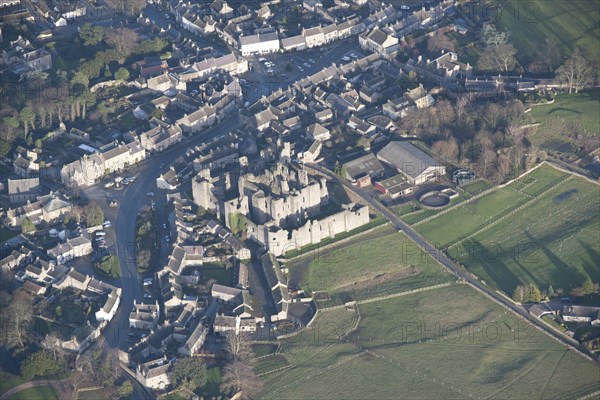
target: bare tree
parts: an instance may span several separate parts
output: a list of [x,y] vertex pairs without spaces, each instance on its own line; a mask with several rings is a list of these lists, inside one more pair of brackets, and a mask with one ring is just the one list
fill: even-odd
[[567,86],[569,93],[573,92],[577,93],[593,84],[595,69],[594,65],[583,56],[579,48],[577,48],[573,54],[556,72],[556,77],[557,81]]
[[9,306],[5,310],[2,314],[2,340],[7,347],[16,347],[23,348],[27,340],[28,329],[33,318],[33,299],[28,293],[21,289],[14,293]]
[[456,51],[456,46],[455,42],[446,36],[444,32],[438,30],[434,35],[428,38],[427,42],[427,46],[428,50],[434,52],[438,52],[442,50],[447,51]]
[[105,41],[108,45],[112,47],[120,54],[124,56],[128,56],[134,50],[138,43],[138,34],[134,31],[130,29],[126,28],[116,28],[106,31]]
[[247,333],[242,332],[242,333],[236,335],[232,334],[227,336],[226,343],[226,350],[233,361],[241,361],[249,364],[253,364],[254,360],[254,354],[252,350],[249,337]]
[[116,10],[120,13],[129,16],[135,15],[139,13],[143,9],[145,5],[145,0],[108,0],[108,1],[112,8]]
[[252,367],[251,366],[240,361],[234,361],[223,368],[223,384],[220,386],[222,391],[232,393],[240,393],[239,398],[244,399],[256,399],[263,389],[263,383],[256,375]]
[[486,71],[494,71],[507,72],[513,70],[517,64],[516,55],[517,51],[512,44],[503,44],[503,45],[487,47],[481,55],[476,66],[481,70]]

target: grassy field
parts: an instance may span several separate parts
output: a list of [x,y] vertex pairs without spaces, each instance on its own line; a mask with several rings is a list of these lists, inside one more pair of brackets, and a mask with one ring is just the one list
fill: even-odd
[[277,354],[273,356],[267,357],[260,359],[256,362],[255,371],[259,375],[273,371],[286,366],[290,365],[288,361],[284,355]]
[[[597,282],[600,275],[600,267],[598,263],[600,236],[600,217],[597,212],[600,203],[597,186],[582,179],[572,177],[546,164],[535,171],[504,187],[417,227],[420,232],[432,242],[442,245],[457,244],[448,250],[448,254],[490,284],[510,295],[520,283],[535,283],[542,291],[552,284],[554,289],[561,288],[567,292],[580,285],[588,277]],[[516,207],[526,203],[528,205],[515,214],[498,222],[497,219]],[[465,240],[459,241],[482,228],[486,229]],[[547,193],[539,195],[550,187]]]
[[26,381],[19,376],[14,375],[4,371],[0,371],[0,394],[5,392],[14,387],[26,382]]
[[200,279],[200,283],[205,284],[210,280],[214,280],[217,283],[223,285],[231,285],[233,278],[233,269],[225,269],[223,265],[207,263],[202,266],[200,270],[201,277]]
[[254,353],[256,357],[260,357],[268,355],[274,353],[277,349],[278,345],[275,343],[255,343],[257,344],[252,344],[252,350]]
[[383,295],[449,281],[453,278],[442,269],[430,255],[422,252],[405,234],[394,231],[391,227],[383,227],[370,234],[326,251],[322,251],[315,257],[295,263],[288,264],[295,281],[299,282],[301,288],[310,291],[327,291],[335,303]]
[[48,386],[42,386],[26,389],[10,397],[10,400],[58,400],[58,395],[56,391],[52,388]]
[[534,107],[529,114],[533,122],[541,124],[535,133],[529,138],[533,143],[543,149],[552,150],[562,150],[569,141],[562,132],[558,131],[556,122],[558,118],[566,120],[577,125],[581,128],[585,135],[589,136],[600,137],[600,121],[598,117],[598,112],[600,105],[600,89],[597,88],[592,90],[576,94],[560,94],[555,97],[555,102],[552,104]]
[[600,9],[596,1],[581,0],[561,1],[535,0],[525,2],[518,0],[495,0],[503,7],[497,24],[500,29],[510,33],[510,39],[519,52],[517,56],[525,66],[530,62],[536,51],[544,45],[546,38],[552,38],[557,42],[564,56],[569,56],[578,45],[592,56],[596,57],[598,50],[598,42],[600,38],[600,27],[597,22],[600,18]]
[[347,337],[348,342],[339,342],[331,332],[343,332],[356,321],[356,314],[342,309],[320,314],[312,327],[299,338],[293,338],[283,342],[283,351],[295,367],[265,377],[266,385],[265,398],[276,399],[326,398],[381,399],[414,398],[419,399],[446,398],[471,398],[565,399],[578,398],[597,389],[598,366],[566,348],[465,285],[454,285],[450,287],[358,306],[361,318],[358,328]]

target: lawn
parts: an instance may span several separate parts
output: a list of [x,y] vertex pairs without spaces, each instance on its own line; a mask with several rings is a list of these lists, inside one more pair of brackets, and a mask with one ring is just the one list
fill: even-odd
[[278,344],[274,343],[255,343],[257,344],[252,344],[252,350],[254,353],[256,357],[260,357],[275,353],[276,349],[277,351]]
[[564,136],[564,132],[558,131],[556,127],[561,125],[556,123],[559,118],[563,119],[580,127],[584,135],[600,137],[600,120],[598,117],[598,111],[600,107],[600,89],[597,88],[592,90],[575,94],[558,94],[555,98],[555,102],[552,104],[534,107],[529,114],[533,122],[541,124],[535,133],[529,138],[533,143],[544,149],[550,150],[555,149],[561,150],[565,147],[564,144],[571,142]]
[[[597,283],[600,275],[599,253],[600,233],[600,217],[597,211],[600,206],[597,186],[580,178],[572,177],[546,164],[506,187],[496,190],[477,200],[471,202],[418,227],[419,231],[432,242],[445,244],[456,243],[462,238],[472,234],[482,227],[486,229],[450,248],[448,254],[491,285],[511,295],[517,285],[524,283],[535,283],[542,291],[553,285],[554,289],[563,288],[566,293],[578,286],[588,277]],[[517,205],[528,201],[527,206],[506,219],[498,221],[499,217],[509,212]],[[550,188],[544,195],[540,194]]]
[[441,248],[446,245],[450,244],[486,225],[501,215],[508,212],[522,201],[527,199],[526,196],[513,190],[506,188],[502,188],[475,200],[465,203],[461,206],[451,211],[418,226],[417,229],[421,234],[428,238],[430,242]]
[[255,369],[256,374],[262,374],[270,372],[286,366],[290,365],[288,361],[284,355],[277,354],[269,357],[267,357],[257,360],[256,364]]
[[10,230],[5,227],[6,226],[1,226],[0,229],[0,243],[19,235],[21,233],[20,231]]
[[479,194],[489,189],[494,186],[489,182],[485,180],[481,179],[474,182],[462,186],[462,189],[474,196]]
[[26,389],[10,397],[10,400],[58,400],[58,395],[56,391],[52,388],[48,386],[42,386]]
[[26,382],[25,380],[18,376],[8,373],[9,372],[0,371],[0,394],[3,393],[12,388]]
[[518,0],[495,0],[503,7],[497,24],[500,29],[510,33],[510,40],[518,50],[517,56],[525,66],[530,62],[536,51],[544,45],[546,38],[552,38],[557,42],[564,56],[569,56],[577,46],[581,47],[591,56],[596,56],[598,51],[598,42],[600,38],[600,26],[597,22],[600,18],[600,8],[596,1],[581,0],[561,1],[535,0],[525,2]]
[[200,395],[203,395],[208,398],[217,397],[220,395],[220,387],[222,380],[221,370],[220,367],[215,366],[207,368],[207,383],[201,388],[196,390],[195,392]]
[[200,270],[201,276],[200,283],[205,284],[210,280],[214,280],[218,284],[224,285],[228,286],[232,284],[233,276],[233,268],[227,269],[223,265],[207,263],[202,266]]
[[343,324],[336,329],[343,332],[351,324],[353,312],[338,310],[321,313],[314,324],[299,338],[292,338],[282,343],[283,352],[295,367],[263,377],[266,383],[264,397],[270,399],[340,398],[355,399],[386,399],[409,398],[422,399],[445,398],[486,398],[543,399],[548,398],[575,399],[597,390],[598,366],[568,349],[464,284],[358,306],[361,317],[358,329],[347,337],[348,343],[338,341],[332,336],[318,335],[318,327],[335,325],[336,321]]
[[421,251],[404,233],[398,232],[389,227],[382,227],[367,235],[359,237],[355,240],[318,253],[315,257],[288,265],[294,278],[301,288],[309,291],[327,291],[334,303],[366,298],[404,291],[449,281],[453,278],[442,269],[430,255]]

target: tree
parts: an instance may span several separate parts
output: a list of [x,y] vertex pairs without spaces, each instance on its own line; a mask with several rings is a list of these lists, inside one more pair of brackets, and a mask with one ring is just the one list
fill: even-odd
[[239,212],[229,213],[229,222],[231,227],[232,233],[236,235],[238,234],[246,231],[247,223],[247,219],[244,215]]
[[528,286],[528,301],[531,302],[539,303],[542,299],[542,297],[541,293],[539,289],[536,285],[532,284],[531,284],[529,285]]
[[42,143],[41,139],[36,139],[34,143],[35,147],[39,149],[40,148],[42,147]]
[[84,46],[91,46],[96,45],[101,42],[104,37],[105,33],[105,29],[101,26],[94,26],[89,23],[85,23],[80,30],[79,35],[83,42]]
[[583,282],[583,283],[581,287],[585,295],[589,295],[594,293],[596,290],[594,283],[593,283],[589,277]]
[[233,361],[240,361],[245,363],[252,364],[255,358],[252,350],[249,337],[246,333],[241,333],[236,335],[228,335],[226,340],[226,344],[225,348],[228,354],[229,358]]
[[547,293],[549,298],[553,297],[555,293],[554,289],[552,285],[550,285],[548,289],[548,293]]
[[113,8],[124,15],[131,16],[138,14],[145,5],[145,0],[108,0],[108,2],[111,6]]
[[84,219],[88,227],[92,227],[100,225],[104,222],[104,213],[101,207],[96,203],[90,203],[84,207],[83,211]]
[[221,390],[226,393],[234,394],[240,392],[241,392],[239,399],[257,399],[263,388],[263,382],[256,376],[253,367],[240,361],[235,361],[223,367],[223,382],[221,386]]
[[21,230],[23,234],[27,234],[31,232],[35,231],[35,226],[31,220],[28,217],[24,219],[21,224]]
[[138,44],[138,34],[134,31],[130,29],[126,28],[114,28],[108,30],[104,39],[107,44],[115,49],[119,55],[125,57],[130,55]]
[[482,28],[481,34],[483,43],[487,46],[499,46],[503,45],[507,43],[509,38],[509,32],[498,31],[493,25],[489,23],[485,23]]
[[522,303],[525,301],[526,295],[526,291],[524,286],[522,285],[518,285],[515,289],[513,293],[512,299],[516,302],[518,303]]
[[498,71],[507,72],[512,70],[516,67],[517,63],[516,57],[517,51],[512,44],[503,44],[503,45],[487,47],[481,55],[477,63],[478,70],[496,72]]
[[182,391],[192,391],[201,386],[205,385],[207,381],[207,377],[206,366],[204,362],[201,358],[193,357],[186,357],[182,358],[178,358],[173,364],[171,375],[171,382],[176,389]]
[[559,66],[562,56],[558,43],[553,38],[546,38],[544,46],[537,51],[532,61],[528,67],[528,71],[535,73],[545,73],[552,72]]
[[130,381],[128,380],[124,382],[117,388],[117,393],[120,398],[125,398],[129,396],[133,393],[133,387]]
[[130,74],[128,70],[125,68],[121,67],[115,72],[114,77],[117,80],[125,81],[129,78]]
[[29,132],[29,127],[30,127],[35,130],[35,120],[36,116],[32,108],[30,107],[24,107],[19,114],[20,120],[23,124],[24,128],[25,136],[27,136]]
[[2,324],[0,324],[0,329],[2,329],[2,340],[3,344],[10,348],[15,347],[23,348],[27,339],[27,331],[33,318],[33,297],[21,289],[15,292],[8,307],[4,309],[0,316],[2,319]]
[[569,93],[575,92],[576,93],[592,85],[594,81],[595,67],[581,53],[581,51],[578,47],[573,54],[556,72],[556,80],[568,88]]
[[581,297],[585,296],[585,292],[582,287],[575,287],[577,288],[573,288],[571,292],[571,295],[575,297]]
[[3,119],[3,123],[7,130],[9,134],[8,136],[12,138],[15,129],[16,130],[20,125],[20,119],[13,115],[2,118]]
[[427,43],[427,49],[432,52],[438,52],[442,50],[447,51],[456,51],[456,45],[454,41],[449,38],[441,31],[437,31],[434,35],[428,38]]
[[58,372],[61,368],[61,366],[48,350],[40,350],[30,355],[29,355],[21,365],[21,375],[28,380],[36,376],[44,376]]

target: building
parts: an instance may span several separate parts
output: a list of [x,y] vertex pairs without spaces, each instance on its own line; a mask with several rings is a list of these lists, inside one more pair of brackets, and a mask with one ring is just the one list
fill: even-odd
[[158,301],[154,304],[138,302],[134,299],[134,305],[129,317],[129,326],[132,328],[145,329],[154,330],[157,325],[159,317],[159,308]]
[[311,140],[318,140],[322,142],[329,140],[331,137],[330,131],[319,123],[311,124],[307,129],[306,134],[307,132],[307,137]]
[[76,258],[91,254],[93,250],[91,241],[87,237],[81,236],[69,239],[64,243],[59,244],[53,248],[49,249],[47,254],[59,264],[64,264],[69,261]]
[[400,46],[399,43],[398,38],[389,33],[383,31],[376,27],[371,31],[362,33],[359,37],[359,45],[365,50],[380,54],[389,54],[398,50]]
[[359,158],[346,163],[343,166],[346,172],[345,178],[360,187],[369,186],[371,183],[371,178],[377,178],[382,177],[385,171],[384,167],[374,154],[368,154]]
[[407,180],[404,175],[400,174],[397,175],[379,182],[374,183],[375,188],[384,194],[388,194],[393,199],[399,198],[400,196],[404,196],[409,194],[413,192],[414,188]]
[[600,325],[600,307],[583,306],[573,305],[567,305],[563,307],[562,313],[562,317],[565,322],[588,323],[595,326]]
[[59,193],[55,192],[44,196],[40,196],[36,202],[31,203],[18,207],[7,210],[7,217],[5,221],[9,225],[13,227],[20,226],[23,220],[28,219],[35,224],[37,224],[43,221],[50,223],[56,221],[71,210],[71,203]]
[[119,306],[120,301],[121,287],[115,291],[111,291],[108,295],[107,299],[102,308],[95,313],[96,319],[98,321],[110,321],[114,316]]
[[31,178],[8,178],[8,188],[9,200],[11,204],[16,204],[30,202],[36,200],[40,192],[40,185],[38,176]]
[[239,49],[242,55],[245,56],[256,54],[264,54],[278,52],[280,48],[280,40],[277,32],[267,32],[263,33],[258,33],[246,36],[241,36],[239,39]]
[[212,286],[211,291],[211,296],[223,302],[228,303],[237,303],[240,299],[242,290],[238,288],[234,288],[214,283]]
[[408,141],[394,141],[385,146],[382,150],[377,153],[377,158],[387,164],[394,168],[405,176],[411,185],[419,185],[430,181],[438,176],[444,175],[446,171],[445,167]]

